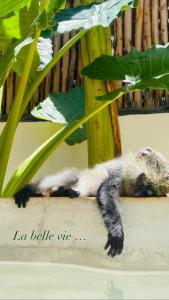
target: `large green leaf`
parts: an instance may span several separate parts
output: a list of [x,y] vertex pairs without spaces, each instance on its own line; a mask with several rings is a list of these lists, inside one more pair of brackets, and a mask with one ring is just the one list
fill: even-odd
[[80,6],[70,9],[66,9],[56,14],[55,21],[59,22],[58,23],[58,26],[57,31],[60,33],[68,32],[72,30],[76,30],[80,28],[89,29],[93,27],[99,25],[103,25],[101,26],[106,27],[110,25],[114,19],[118,17],[119,13],[123,10],[125,10],[136,5],[137,1],[127,0],[111,0],[98,4],[92,4],[85,6]]
[[[14,70],[17,74],[17,75],[21,77],[23,72],[23,70],[28,53],[29,49],[29,45],[23,47],[19,53],[16,57],[14,64],[12,66],[12,70]],[[32,66],[30,75],[29,82],[35,79],[35,75],[40,64],[41,63],[39,54],[37,50],[36,49],[35,55],[34,57]]]
[[14,14],[8,16],[0,19],[0,51],[4,54],[10,44],[14,41],[22,39],[26,36],[32,27],[33,21],[34,23],[39,13],[39,1],[37,0],[32,0],[31,3],[30,7],[24,7],[21,9],[14,12]]
[[[63,125],[66,125],[70,123],[75,120],[79,120],[80,118],[84,116],[85,112],[84,97],[84,92],[83,87],[71,89],[69,93],[51,93],[44,101],[40,103],[35,107],[31,113],[37,118]],[[86,139],[86,132],[84,126],[82,126],[78,129],[66,140],[68,144],[72,144],[79,143]]]
[[57,13],[55,12],[61,9],[64,9],[65,8],[66,0],[58,0],[60,1],[56,0],[50,0],[49,5],[48,12],[52,14],[53,14]]
[[[48,63],[49,63],[52,58],[52,54],[53,52],[52,47],[52,43],[51,39],[47,38],[40,37],[37,44],[37,50],[36,50],[32,66],[30,75],[29,82],[33,80],[36,76],[38,70],[39,71],[43,70]],[[22,74],[23,70],[27,56],[29,48],[29,45],[23,47],[19,53],[15,58],[15,61],[13,65],[12,64],[12,68],[20,77]]]
[[[13,70],[19,75],[21,75],[27,54],[29,49],[28,45],[34,40],[34,31],[37,25],[40,26],[41,22],[43,23],[43,12],[39,13],[39,0],[32,0],[30,7],[23,7],[20,11],[16,11],[14,16],[4,19],[0,21],[0,49],[3,55],[0,58],[0,86],[2,86],[10,70],[13,65]],[[49,48],[49,40],[46,44],[46,40],[40,39],[37,49],[39,45],[39,54],[37,51],[36,53],[33,64],[30,79],[33,79],[38,67],[41,63],[41,69],[48,63],[51,58],[51,51],[48,52],[48,56],[46,55]],[[40,61],[39,55],[42,57]]]
[[20,9],[26,6],[29,6],[31,2],[31,0],[1,0],[0,3],[0,18],[5,16],[13,12],[15,12]]
[[1,196],[11,196],[15,194],[19,190],[27,183],[30,181],[37,171],[47,159],[61,143],[65,141],[72,133],[98,113],[113,101],[105,101],[99,105],[96,109],[78,120],[73,121],[58,131],[46,141],[19,166],[12,176],[7,185],[1,194]]
[[11,68],[13,63],[14,63],[17,56],[20,52],[22,48],[32,43],[33,39],[30,37],[29,37],[23,41],[22,42],[18,44],[17,42],[13,42],[8,48],[8,50],[4,55],[0,57],[0,87],[3,85],[5,80],[8,75],[9,72]]
[[130,54],[123,56],[111,57],[113,56],[104,55],[100,57],[95,59],[91,64],[85,67],[82,71],[83,75],[93,79],[106,80],[122,80],[126,85],[105,95],[97,98],[99,100],[106,100],[111,99],[119,94],[119,96],[130,91],[139,90],[143,90],[147,88],[160,89],[164,89],[169,91],[169,43],[164,46],[160,45],[156,45],[149,49],[143,52],[140,52],[135,49],[132,50]]
[[50,38],[46,38],[40,37],[38,42],[37,44],[37,48],[40,58],[40,63],[39,70],[43,70],[46,65],[50,62],[52,58],[53,50],[52,40]]

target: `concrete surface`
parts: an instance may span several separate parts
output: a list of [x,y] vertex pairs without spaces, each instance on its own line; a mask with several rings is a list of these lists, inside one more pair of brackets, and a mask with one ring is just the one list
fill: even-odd
[[169,224],[169,198],[121,198],[123,214],[123,218],[125,237],[125,243],[124,252],[119,256],[112,259],[107,256],[104,250],[104,246],[106,242],[107,234],[95,200],[87,198],[81,199],[55,198],[30,199],[26,209],[18,209],[15,205],[13,199],[1,199],[0,204],[0,261],[16,261],[39,262],[52,262],[81,265],[119,270],[169,270],[169,238],[168,234]]

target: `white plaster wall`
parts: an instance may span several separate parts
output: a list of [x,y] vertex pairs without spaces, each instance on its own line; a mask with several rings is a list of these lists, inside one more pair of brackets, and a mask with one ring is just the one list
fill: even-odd
[[1,199],[0,204],[0,261],[53,262],[89,266],[108,269],[126,271],[146,271],[150,270],[163,271],[169,271],[169,241],[167,233],[169,226],[169,220],[168,216],[169,206],[169,198],[121,198],[122,216],[124,231],[124,249],[121,255],[113,258],[109,257],[104,249],[107,239],[107,232],[97,206],[95,199],[88,198],[72,199],[62,198],[32,198],[28,203],[26,209],[22,208],[19,209],[11,199]]
[[[122,116],[120,118],[120,122],[123,152],[129,151],[134,151],[145,146],[150,146],[158,150],[162,153],[169,159],[169,141],[168,137],[169,127],[169,114],[152,114],[150,115],[144,115]],[[39,145],[55,132],[57,125],[45,122],[29,123],[20,123],[16,133],[15,139],[9,164],[6,181],[20,163],[34,151],[37,147]],[[50,173],[68,166],[76,166],[82,168],[87,167],[87,145],[84,141],[81,145],[69,146],[63,143],[41,168],[35,177],[38,178],[43,175]],[[0,123],[0,132],[2,129],[4,123]]]
[[147,146],[147,145],[159,151],[169,159],[169,113],[161,114],[140,115],[124,116],[120,117],[120,122],[122,141],[122,146],[124,152],[128,150],[135,151],[141,147]]

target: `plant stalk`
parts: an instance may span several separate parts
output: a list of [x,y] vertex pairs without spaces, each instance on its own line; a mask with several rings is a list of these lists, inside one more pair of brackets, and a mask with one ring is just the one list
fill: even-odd
[[89,113],[78,121],[75,121],[63,128],[57,132],[46,141],[28,158],[19,166],[12,176],[4,190],[2,194],[3,197],[8,197],[12,196],[19,190],[28,182],[30,181],[37,171],[45,161],[55,150],[61,143],[65,141],[67,137],[80,127],[82,125],[99,113],[111,103],[117,99],[118,96],[111,100],[102,102],[95,110]]
[[88,31],[86,30],[82,30],[71,39],[54,55],[52,59],[40,73],[39,71],[39,74],[35,80],[29,85],[27,90],[26,91],[23,101],[23,105],[21,110],[20,117],[22,116],[31,98],[38,87],[43,80],[50,71],[55,65],[64,55],[81,37]]
[[[41,30],[37,28],[37,32],[36,32],[34,41],[30,45],[22,76],[20,80],[18,89],[15,97],[13,106],[8,118],[7,122],[4,128],[0,138],[0,158],[1,156],[0,165],[0,194],[1,194],[5,177],[11,149],[15,133],[18,123],[20,119],[20,113],[23,99],[28,81],[33,61],[35,53],[37,43],[40,36]],[[44,0],[44,9],[47,9],[49,2],[49,0]]]
[[[88,153],[88,163],[90,167],[96,164],[113,158],[114,156],[114,140],[111,121],[110,109],[107,105],[104,110],[103,110],[92,118],[87,124],[87,131]],[[100,26],[94,28],[89,30],[87,34],[81,39],[82,54],[82,58],[83,66],[85,66],[92,62],[96,58],[103,54],[108,54],[106,50],[106,43],[104,33],[105,29]],[[105,81],[93,80],[89,79],[85,77],[84,80],[85,93],[86,109],[86,113],[88,114],[98,108],[100,104],[95,98],[97,96],[102,95],[107,93],[107,87]]]

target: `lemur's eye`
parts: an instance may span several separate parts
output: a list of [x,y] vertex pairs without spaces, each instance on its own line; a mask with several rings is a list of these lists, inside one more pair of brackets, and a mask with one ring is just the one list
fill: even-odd
[[152,152],[152,149],[150,148],[145,148],[146,151],[151,152]]

